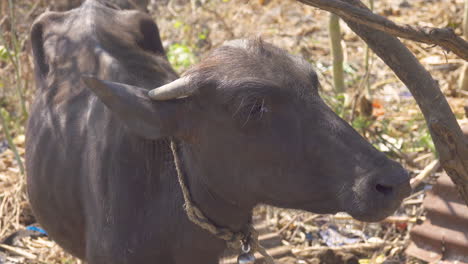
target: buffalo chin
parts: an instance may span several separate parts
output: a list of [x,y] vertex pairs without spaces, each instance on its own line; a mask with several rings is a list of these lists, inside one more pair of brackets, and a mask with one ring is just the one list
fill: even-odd
[[377,207],[367,208],[358,211],[352,210],[347,211],[347,213],[357,220],[365,222],[378,222],[383,220],[394,213],[398,208],[400,203],[401,202],[399,202],[394,205],[383,208],[382,207],[378,208]]
[[358,214],[348,213],[355,219],[364,222],[379,222],[383,220],[393,213],[394,211],[389,212],[391,213],[370,214]]

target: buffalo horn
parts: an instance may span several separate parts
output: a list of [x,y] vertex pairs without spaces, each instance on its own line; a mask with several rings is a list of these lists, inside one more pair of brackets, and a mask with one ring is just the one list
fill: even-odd
[[149,91],[149,97],[154,100],[167,100],[179,98],[188,96],[195,92],[195,87],[191,87],[189,84],[189,77],[182,77],[169,83]]

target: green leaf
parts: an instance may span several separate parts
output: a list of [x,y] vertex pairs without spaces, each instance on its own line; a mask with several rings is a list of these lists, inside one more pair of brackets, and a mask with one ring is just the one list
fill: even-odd
[[198,36],[198,37],[200,40],[204,40],[207,39],[207,35],[203,33],[200,33]]
[[188,46],[183,44],[176,43],[170,46],[169,46],[167,54],[169,61],[176,70],[180,72],[186,69],[190,66],[195,63],[196,59],[195,56],[192,51]]
[[0,60],[3,61],[7,61],[10,53],[6,47],[1,45],[0,46]]
[[174,28],[177,29],[181,28],[183,25],[184,25],[182,21],[178,20],[174,23]]

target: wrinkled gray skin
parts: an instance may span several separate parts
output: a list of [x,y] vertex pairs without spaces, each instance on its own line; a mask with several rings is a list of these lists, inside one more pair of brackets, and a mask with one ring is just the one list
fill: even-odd
[[[29,197],[37,220],[64,249],[91,264],[136,264],[141,263],[188,264],[214,264],[225,247],[223,242],[190,222],[183,210],[183,201],[169,146],[169,137],[180,141],[183,165],[193,200],[217,225],[240,230],[250,218],[252,208],[259,203],[323,213],[346,211],[359,220],[376,221],[392,213],[409,192],[408,176],[401,166],[385,157],[328,108],[319,96],[317,76],[305,61],[259,40],[236,41],[217,49],[187,73],[196,92],[184,98],[156,102],[148,97],[147,91],[178,78],[165,58],[157,27],[147,15],[134,11],[118,11],[89,0],[79,9],[63,13],[47,13],[38,18],[32,28],[31,38],[35,62],[37,90],[28,125],[26,149]],[[88,79],[86,86],[82,78],[87,73],[109,82]]]

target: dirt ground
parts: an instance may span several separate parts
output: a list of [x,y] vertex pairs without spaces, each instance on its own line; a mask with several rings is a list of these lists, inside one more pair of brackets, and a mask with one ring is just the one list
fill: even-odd
[[[345,61],[345,83],[348,91],[343,95],[333,92],[331,61],[328,33],[328,13],[290,0],[230,0],[172,1],[151,1],[149,11],[159,27],[162,39],[170,61],[181,73],[212,49],[231,39],[260,37],[294,54],[299,54],[308,60],[317,70],[321,84],[321,94],[336,112],[348,121],[375,146],[403,164],[414,177],[437,157],[423,118],[414,100],[408,90],[382,61],[371,53],[366,71],[366,45],[345,24],[341,24]],[[28,205],[25,189],[26,184],[20,161],[24,162],[24,132],[25,112],[34,94],[33,69],[28,34],[29,28],[34,18],[51,7],[49,1],[17,0],[1,0],[0,5],[0,32],[3,36],[0,40],[0,105],[4,120],[0,137],[0,263],[80,263],[63,251],[52,241],[36,233],[10,241],[5,240],[10,234],[36,223]],[[279,234],[281,244],[291,246],[293,255],[282,259],[281,263],[424,263],[419,260],[406,256],[404,252],[408,245],[410,228],[425,218],[422,200],[433,182],[443,172],[437,171],[425,179],[392,217],[380,223],[361,223],[344,214],[332,215],[316,215],[309,213],[262,206],[256,209],[256,215],[264,219],[270,230]],[[464,0],[382,0],[375,3],[375,11],[397,22],[418,26],[451,27],[460,35]],[[457,117],[464,123],[464,107],[468,93],[458,89],[457,84],[463,61],[452,54],[447,54],[443,49],[403,40],[439,83]],[[363,100],[370,103],[370,108],[363,107]],[[331,253],[323,247],[330,247],[335,250]],[[369,94],[363,98],[367,86]],[[20,158],[15,156],[14,146]]]

